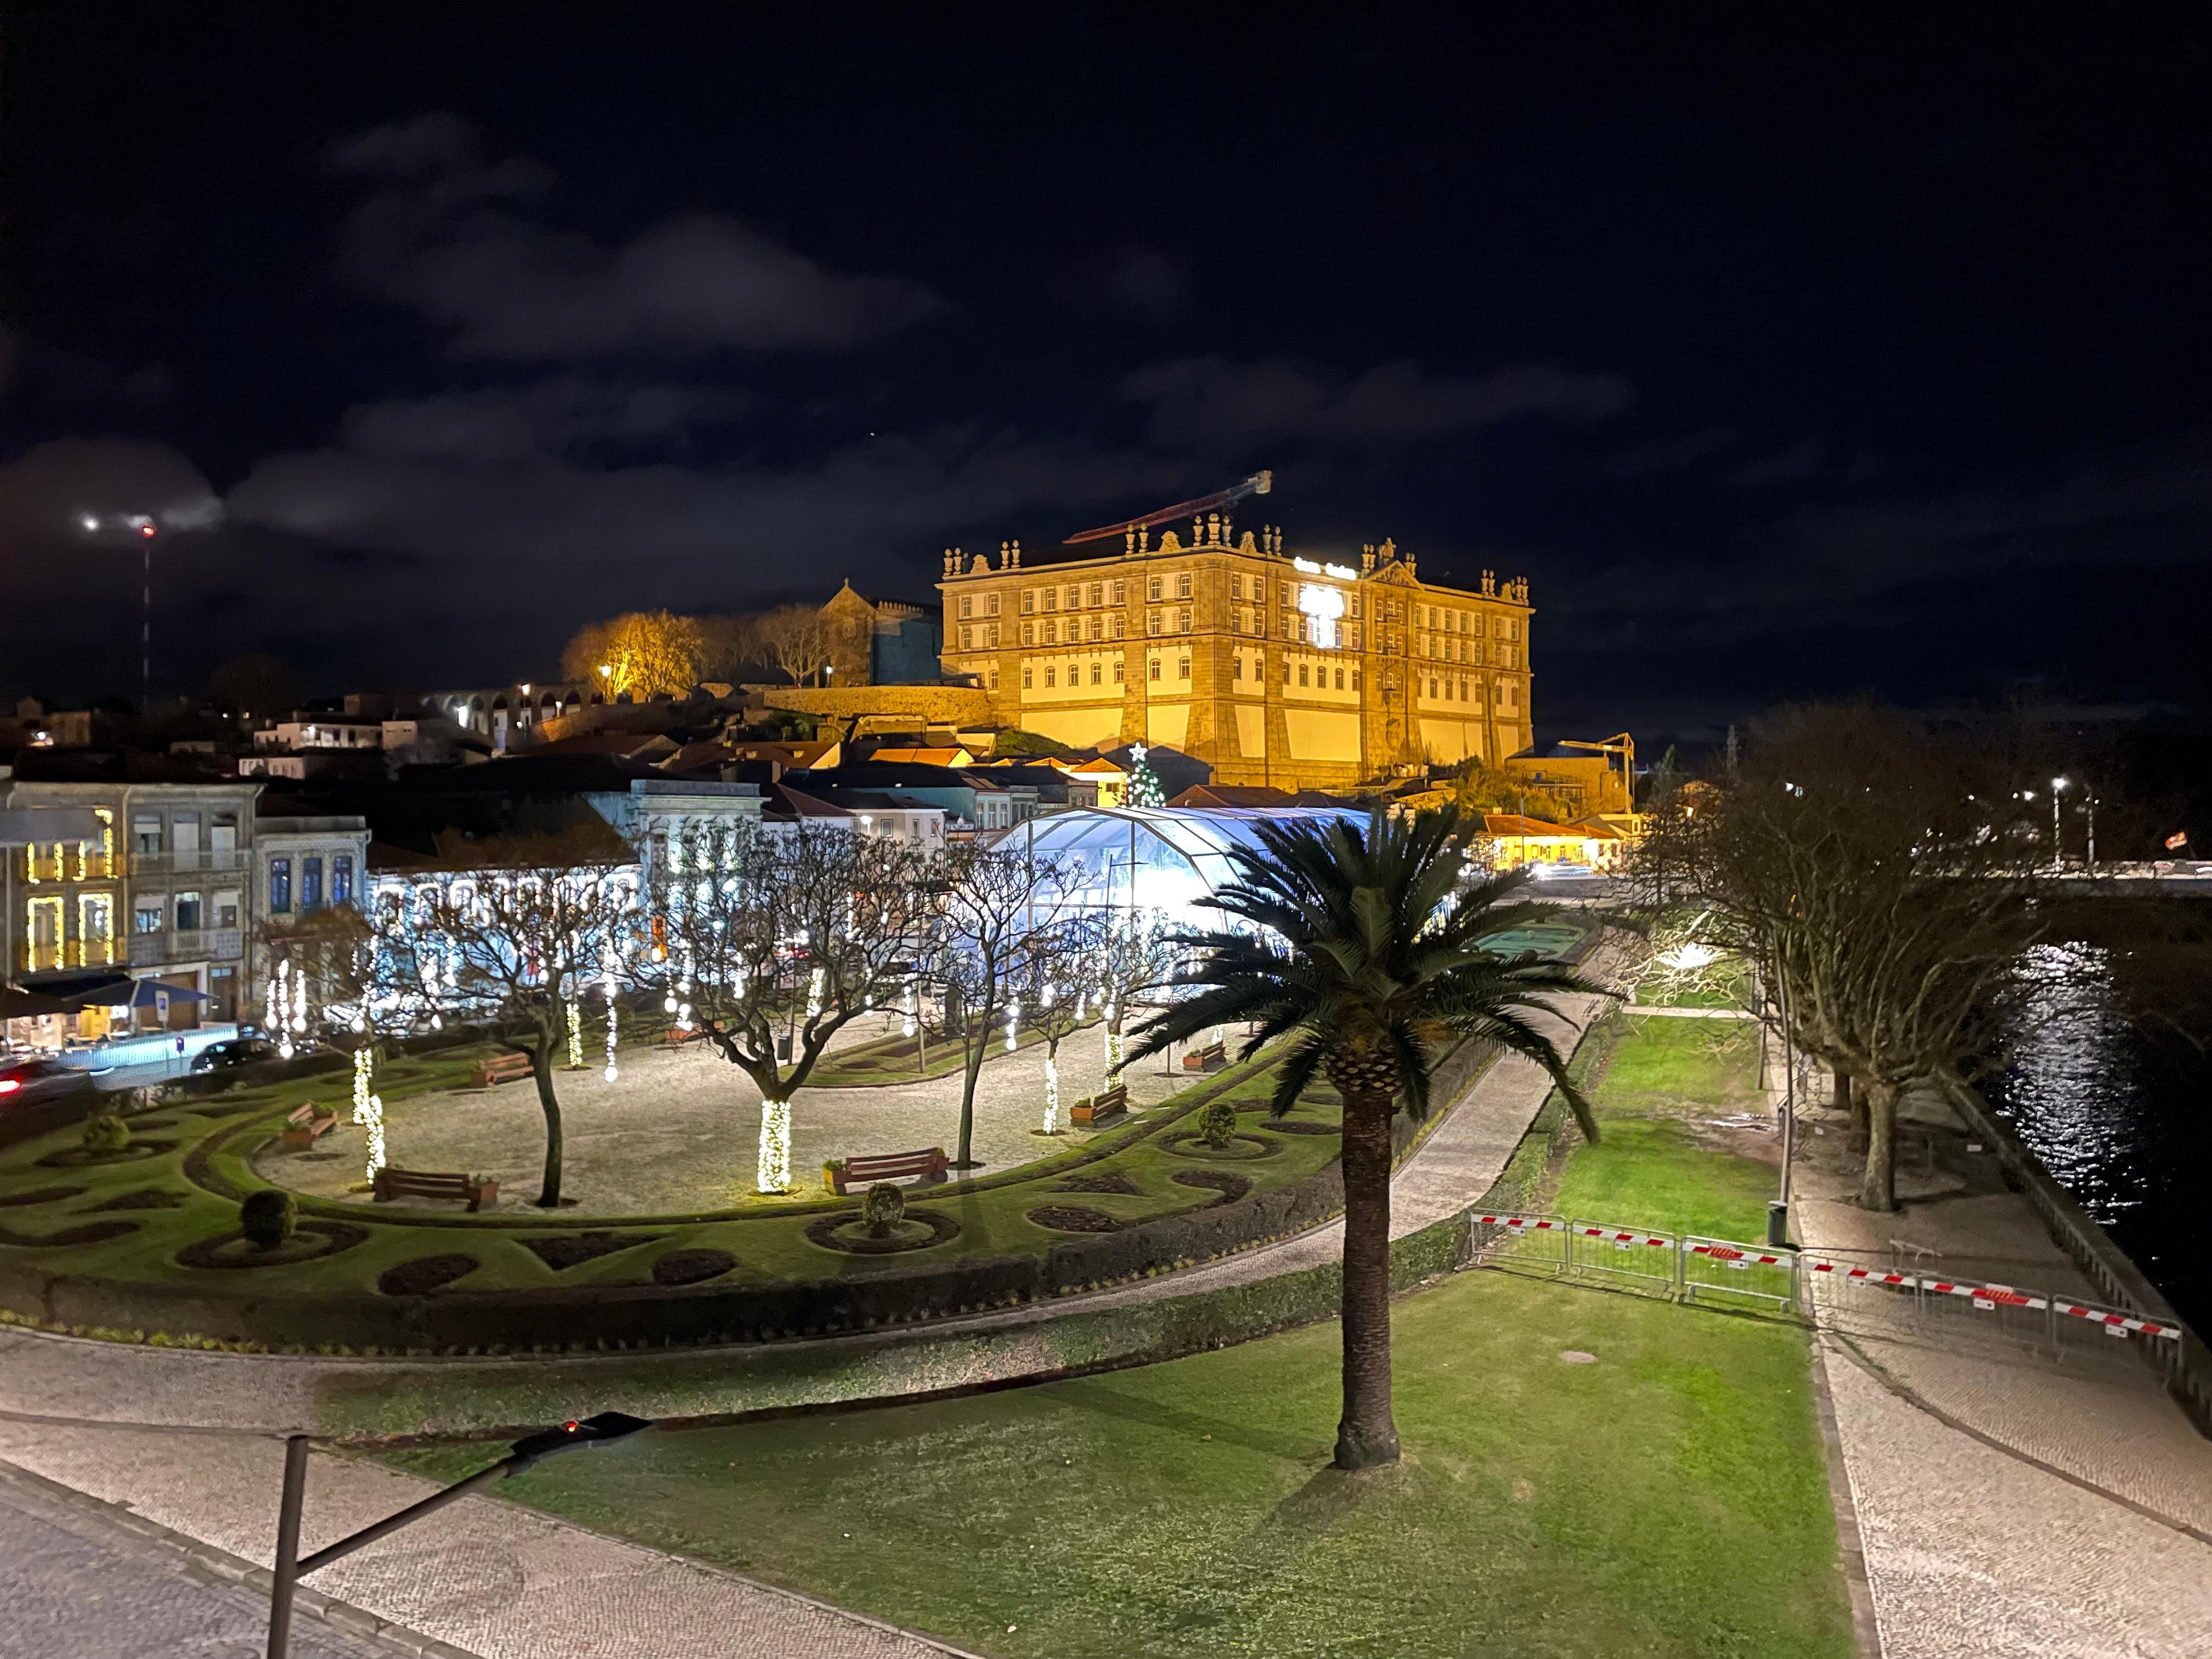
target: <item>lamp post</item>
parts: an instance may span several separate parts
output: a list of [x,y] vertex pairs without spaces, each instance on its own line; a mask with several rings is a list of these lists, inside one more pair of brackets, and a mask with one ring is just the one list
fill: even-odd
[[2062,776],[2051,779],[2051,802],[2053,832],[2053,874],[2059,873],[2063,868],[2063,851],[2061,839],[2061,796],[2069,781]]
[[287,1659],[296,1580],[480,1488],[526,1471],[544,1458],[569,1450],[603,1446],[654,1426],[652,1422],[617,1412],[607,1412],[534,1434],[512,1443],[508,1456],[301,1559],[297,1554],[311,1438],[295,1434],[287,1439],[270,1601],[270,1618],[265,1651],[268,1659]]

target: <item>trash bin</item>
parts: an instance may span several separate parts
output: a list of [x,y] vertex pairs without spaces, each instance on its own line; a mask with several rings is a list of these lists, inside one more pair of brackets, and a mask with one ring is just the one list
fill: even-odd
[[1766,1243],[1771,1247],[1789,1247],[1790,1242],[1788,1236],[1788,1205],[1781,1200],[1772,1200],[1767,1207]]

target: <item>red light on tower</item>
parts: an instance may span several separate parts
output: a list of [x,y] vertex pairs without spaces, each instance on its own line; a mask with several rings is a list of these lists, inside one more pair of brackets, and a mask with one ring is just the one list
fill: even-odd
[[154,524],[149,523],[140,526],[140,532],[143,537],[152,538],[156,534],[156,527]]

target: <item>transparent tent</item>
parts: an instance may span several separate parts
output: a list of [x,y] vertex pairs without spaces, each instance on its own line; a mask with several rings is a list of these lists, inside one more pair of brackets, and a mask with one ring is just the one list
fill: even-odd
[[1229,854],[1237,847],[1259,850],[1259,824],[1326,823],[1348,818],[1364,823],[1366,815],[1355,810],[1330,808],[1226,809],[1103,807],[1077,809],[1032,821],[1010,832],[998,843],[1004,850],[1030,850],[1039,861],[1050,860],[1075,876],[1074,903],[1084,908],[1161,912],[1172,926],[1221,926],[1217,913],[1190,914],[1191,904],[1234,881],[1237,870]]

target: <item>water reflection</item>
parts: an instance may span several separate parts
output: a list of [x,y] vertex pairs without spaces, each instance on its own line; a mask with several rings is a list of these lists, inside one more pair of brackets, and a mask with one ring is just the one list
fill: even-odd
[[2181,1237],[2184,1192],[2201,1180],[2209,1157],[2200,1106],[2208,1080],[2204,1056],[2184,1042],[2156,1039],[2132,1013],[2120,982],[2123,963],[2102,945],[2069,940],[2037,945],[2026,955],[2005,1006],[2004,1072],[1988,1091],[1990,1099],[2051,1172],[2191,1321],[2201,1328],[2211,1310],[2212,1284]]

